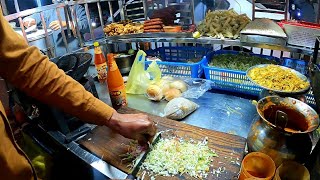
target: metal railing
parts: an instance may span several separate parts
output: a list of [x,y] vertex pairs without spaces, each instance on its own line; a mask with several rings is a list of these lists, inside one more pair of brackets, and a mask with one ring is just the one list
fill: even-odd
[[[55,55],[52,50],[53,46],[49,40],[49,33],[48,24],[46,24],[44,16],[46,11],[54,9],[56,12],[60,26],[62,27],[62,16],[64,16],[66,20],[66,28],[63,28],[60,29],[61,33],[63,42],[67,53],[71,52],[69,46],[67,37],[71,37],[72,35],[79,40],[79,50],[85,46],[83,35],[80,31],[79,26],[77,19],[77,14],[75,10],[75,5],[80,5],[84,6],[86,16],[88,23],[90,34],[91,41],[97,40],[94,33],[94,28],[92,25],[91,14],[89,4],[95,3],[97,7],[98,11],[99,19],[102,29],[105,24],[103,19],[103,15],[102,11],[101,2],[107,2],[109,7],[108,7],[112,22],[116,16],[113,12],[112,3],[115,2],[120,2],[115,0],[85,0],[71,1],[63,3],[59,3],[30,9],[21,11],[17,0],[14,0],[15,6],[17,13],[12,14],[5,16],[7,21],[11,21],[18,20],[23,36],[28,43],[30,42],[27,37],[26,28],[24,27],[23,18],[38,13],[40,14],[42,27],[45,33],[46,48],[50,50],[48,55],[50,58],[55,57]],[[60,9],[63,9],[64,14],[61,14]],[[121,3],[119,3],[120,7],[121,9]],[[65,29],[68,30],[66,34]]]

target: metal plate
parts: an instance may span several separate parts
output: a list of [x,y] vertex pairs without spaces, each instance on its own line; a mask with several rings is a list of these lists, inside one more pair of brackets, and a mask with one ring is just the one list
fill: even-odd
[[241,30],[240,34],[253,35],[259,35],[272,37],[281,38],[287,38],[287,36],[280,26],[278,24],[271,20],[269,19],[264,18],[260,19],[256,19],[248,24],[243,30]]
[[260,64],[262,65],[257,65],[252,67],[247,70],[246,74],[249,80],[255,84],[260,87],[274,92],[280,94],[286,94],[290,95],[299,94],[303,94],[309,91],[310,87],[310,83],[307,77],[304,75],[293,69],[287,67],[276,65],[285,70],[289,70],[296,75],[301,79],[304,81],[308,81],[309,82],[309,86],[306,88],[296,91],[289,92],[287,91],[275,90],[261,85],[257,83],[249,77],[249,74],[252,69],[256,68],[260,68],[265,67],[271,64]]
[[252,35],[240,34],[240,41],[246,43],[260,43],[272,45],[276,45],[285,46],[286,44],[286,39],[284,38],[272,37],[268,36],[256,35]]

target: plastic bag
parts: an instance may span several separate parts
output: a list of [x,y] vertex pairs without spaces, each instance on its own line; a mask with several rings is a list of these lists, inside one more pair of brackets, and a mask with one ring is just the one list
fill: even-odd
[[188,84],[188,90],[183,93],[182,96],[186,98],[192,98],[197,99],[202,96],[205,92],[211,89],[213,82],[212,82],[209,80],[202,79],[198,78],[188,78],[183,80]]
[[131,94],[145,94],[147,88],[151,82],[156,80],[160,80],[161,74],[161,73],[160,69],[156,63],[156,62],[150,64],[147,70],[145,70],[146,53],[144,51],[140,50],[139,50],[136,56],[130,72],[126,86],[126,93]]
[[193,112],[198,108],[199,108],[199,105],[187,99],[180,97],[172,100],[167,104],[164,110],[165,117],[176,120],[178,120],[182,119]]

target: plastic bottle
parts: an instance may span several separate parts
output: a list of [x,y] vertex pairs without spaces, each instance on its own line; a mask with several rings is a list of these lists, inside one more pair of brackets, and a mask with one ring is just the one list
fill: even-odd
[[105,82],[107,78],[107,69],[106,71],[107,65],[106,60],[103,54],[98,42],[94,42],[94,61],[95,65],[98,75],[99,82]]
[[126,106],[127,104],[126,94],[124,82],[121,74],[119,70],[113,55],[114,54],[111,53],[107,54],[108,64],[108,69],[107,82],[110,94],[111,101],[114,108],[118,108],[122,106]]

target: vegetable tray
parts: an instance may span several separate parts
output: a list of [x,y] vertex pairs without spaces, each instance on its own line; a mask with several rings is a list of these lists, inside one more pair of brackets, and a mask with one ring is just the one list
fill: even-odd
[[[217,67],[212,67],[208,65],[212,58],[214,62],[214,56],[226,54],[233,54],[235,55],[240,53],[237,51],[218,50],[210,53],[206,56],[204,58],[204,62],[203,66],[206,79],[212,80],[215,84],[215,88],[217,89],[224,90],[232,92],[248,94],[249,95],[258,96],[262,88],[253,83],[247,78],[246,73],[245,71],[237,70],[226,69]],[[275,57],[269,56],[250,53],[247,53],[247,55],[252,56],[254,56],[267,59],[269,60],[273,60],[279,63],[280,63],[280,59]]]
[[[173,47],[162,47],[151,50],[146,51],[147,56],[155,56],[159,57],[162,61],[157,62],[161,70],[163,75],[168,75],[176,77],[185,77],[198,78],[203,75],[203,69],[202,65],[207,60],[202,58],[212,49],[201,47],[178,46]],[[147,61],[145,66],[148,66],[153,61]]]

